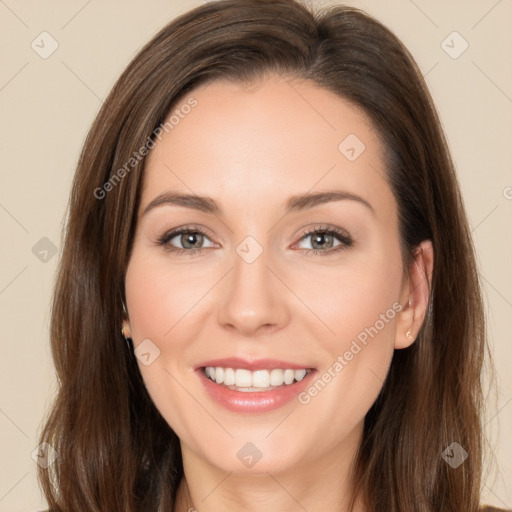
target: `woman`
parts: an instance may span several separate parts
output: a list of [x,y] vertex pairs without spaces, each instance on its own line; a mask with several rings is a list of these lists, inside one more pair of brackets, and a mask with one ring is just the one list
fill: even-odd
[[361,11],[341,6],[317,13],[292,0],[226,0],[203,5],[177,18],[151,40],[122,74],[103,106],[85,142],[73,185],[65,243],[55,292],[51,328],[52,351],[60,383],[59,393],[40,438],[59,454],[47,469],[39,468],[39,478],[51,510],[146,511],[318,510],[341,511],[479,511],[483,442],[480,374],[486,346],[482,302],[473,248],[453,166],[431,97],[411,55],[390,31]]

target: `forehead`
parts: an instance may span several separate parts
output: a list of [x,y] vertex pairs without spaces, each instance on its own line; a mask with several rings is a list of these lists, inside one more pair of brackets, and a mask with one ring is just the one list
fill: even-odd
[[309,81],[288,80],[278,76],[269,76],[247,86],[225,80],[218,80],[196,88],[175,105],[168,117],[167,129],[151,151],[146,162],[141,209],[154,197],[166,190],[176,190],[183,193],[213,196],[229,205],[247,207],[251,204],[259,206],[282,202],[284,196],[334,188],[340,188],[361,195],[382,208],[391,208],[394,200],[386,180],[386,174],[381,155],[382,149],[378,135],[366,114],[343,98]]

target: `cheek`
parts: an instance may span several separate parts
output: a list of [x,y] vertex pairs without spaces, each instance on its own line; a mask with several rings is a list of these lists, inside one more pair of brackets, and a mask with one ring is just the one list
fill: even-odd
[[153,256],[142,251],[135,250],[128,266],[126,277],[126,295],[134,343],[145,338],[160,340],[168,336],[178,323],[186,316],[193,316],[193,306],[206,291],[205,284],[202,280],[193,278],[184,267],[170,265],[164,258]]
[[358,339],[364,342],[365,334],[371,332],[371,337],[387,342],[393,333],[394,321],[397,311],[397,300],[399,296],[399,288],[396,283],[399,276],[392,277],[388,266],[385,271],[368,271],[340,277],[337,284],[338,293],[331,295],[334,299],[330,305],[329,316],[334,326],[333,330],[340,333],[341,337],[344,341]]
[[[318,322],[315,330],[316,346],[323,354],[323,364],[318,377],[322,382],[306,392],[301,403],[312,405],[316,414],[343,430],[362,419],[377,397],[385,380],[394,351],[395,329],[397,316],[402,308],[399,300],[401,288],[402,268],[399,250],[390,246],[384,250],[368,252],[366,258],[358,258],[337,271],[317,274],[313,288],[311,282],[298,293],[308,297],[309,306],[323,322]],[[336,418],[331,418],[332,410],[337,410]],[[317,289],[315,294],[311,294],[311,288]]]
[[[137,362],[146,388],[157,408],[176,432],[186,433],[190,426],[186,422],[187,414],[197,413],[186,390],[187,378],[192,378],[189,361],[185,358],[190,340],[196,338],[199,330],[199,323],[194,321],[195,305],[208,288],[207,284],[198,279],[191,279],[183,269],[176,266],[172,266],[160,256],[152,254],[139,247],[134,247],[126,275],[126,297],[130,319],[130,324],[135,351],[141,343],[149,339],[157,348],[150,344],[151,364],[145,365],[140,358]],[[153,360],[154,352],[159,355]]]
[[343,265],[315,271],[308,280],[296,283],[297,294],[305,299],[304,301],[322,322],[323,332],[317,331],[317,338],[325,340],[325,346],[332,354],[347,350],[353,340],[359,339],[363,344],[366,338],[380,340],[380,345],[393,343],[395,318],[401,307],[398,302],[401,290],[402,268],[399,247],[382,245],[346,258]]

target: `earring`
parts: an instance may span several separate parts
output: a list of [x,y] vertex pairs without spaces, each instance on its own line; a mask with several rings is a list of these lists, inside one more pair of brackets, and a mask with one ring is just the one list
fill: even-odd
[[406,337],[411,340],[413,339],[412,331],[413,330],[409,328],[406,333]]

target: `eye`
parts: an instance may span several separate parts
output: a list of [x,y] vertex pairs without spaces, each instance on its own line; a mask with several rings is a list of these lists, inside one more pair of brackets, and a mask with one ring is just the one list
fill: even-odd
[[[203,254],[207,249],[216,246],[208,237],[207,233],[201,228],[194,226],[184,226],[166,233],[157,240],[157,244],[164,247],[167,251],[178,254],[196,255]],[[348,233],[338,228],[330,226],[318,225],[303,234],[298,243],[300,245],[301,241],[311,240],[310,247],[299,247],[299,249],[307,255],[323,255],[332,254],[348,248],[352,246],[354,242]],[[203,246],[204,242],[209,242],[209,245]]]
[[303,240],[310,240],[310,247],[302,248],[301,249],[306,251],[306,255],[313,255],[317,254],[322,255],[331,254],[348,248],[353,245],[353,240],[345,231],[335,227],[323,226],[315,226],[315,227],[307,231],[301,238],[299,242]]
[[[166,233],[157,240],[158,245],[164,246],[168,251],[180,254],[195,254],[199,252],[203,253],[205,249],[214,245],[203,230],[197,227],[185,226]],[[211,244],[206,247],[202,247],[206,239]],[[175,243],[181,245],[181,246],[176,247]]]

